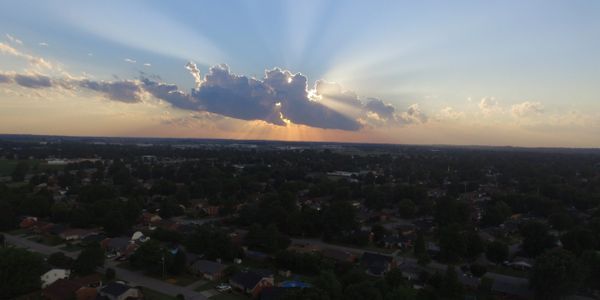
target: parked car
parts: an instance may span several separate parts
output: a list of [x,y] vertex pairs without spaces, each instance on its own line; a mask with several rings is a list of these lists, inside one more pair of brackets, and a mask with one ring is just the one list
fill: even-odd
[[220,283],[215,287],[217,291],[222,292],[231,292],[232,288],[228,283]]

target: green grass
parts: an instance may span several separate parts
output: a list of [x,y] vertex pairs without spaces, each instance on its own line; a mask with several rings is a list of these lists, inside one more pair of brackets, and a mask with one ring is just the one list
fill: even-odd
[[74,252],[79,251],[83,249],[81,246],[72,244],[68,244],[60,248],[61,250],[69,252]]
[[142,287],[142,292],[144,296],[144,299],[149,300],[175,300],[176,298],[160,292],[144,287]]
[[209,281],[204,284],[201,285],[194,290],[197,291],[203,291],[207,290],[214,289],[217,284],[217,282]]
[[167,274],[166,278],[162,278],[161,274],[157,274],[150,272],[144,272],[144,270],[136,268],[127,261],[117,264],[117,268],[121,268],[136,272],[143,272],[145,276],[149,277],[163,281],[180,286],[184,287],[189,285],[202,279],[197,277],[196,277],[188,273],[184,273],[176,276]]
[[236,292],[231,292],[233,293],[220,293],[216,295],[209,298],[211,300],[246,300],[250,299],[250,298],[244,295],[240,294]]
[[0,159],[0,176],[7,176],[11,175],[15,167],[18,162],[17,160]]
[[527,271],[517,270],[509,267],[501,266],[492,266],[488,268],[488,272],[491,272],[509,276],[519,277],[524,278],[528,278],[529,276],[529,272]]
[[48,236],[34,235],[34,236],[27,238],[30,240],[34,242],[35,242],[49,246],[56,246],[62,244],[64,241],[58,237],[54,236]]

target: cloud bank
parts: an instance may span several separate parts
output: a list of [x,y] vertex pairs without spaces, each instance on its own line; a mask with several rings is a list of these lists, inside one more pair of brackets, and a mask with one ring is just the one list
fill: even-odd
[[353,92],[345,90],[338,84],[324,81],[317,81],[311,90],[306,76],[277,68],[265,71],[263,78],[259,79],[232,73],[227,65],[212,66],[203,79],[196,65],[191,62],[185,65],[194,78],[197,86],[188,93],[182,91],[177,85],[160,82],[156,79],[147,78],[143,75],[139,80],[100,81],[88,79],[66,78],[55,79],[39,74],[0,73],[0,83],[13,83],[26,88],[38,89],[56,86],[67,89],[84,89],[101,93],[108,99],[126,103],[137,103],[143,100],[144,95],[148,94],[178,109],[196,112],[206,112],[248,121],[257,120],[279,126],[294,124],[304,125],[317,128],[356,131],[364,127],[395,126],[427,122],[427,117],[421,110],[418,104],[413,104],[403,111],[399,111],[392,105],[374,98],[361,99]]

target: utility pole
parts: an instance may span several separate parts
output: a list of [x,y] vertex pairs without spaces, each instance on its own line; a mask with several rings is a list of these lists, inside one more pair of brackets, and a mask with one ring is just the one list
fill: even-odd
[[163,252],[161,260],[162,264],[162,278],[164,281],[165,277],[165,259],[164,254]]

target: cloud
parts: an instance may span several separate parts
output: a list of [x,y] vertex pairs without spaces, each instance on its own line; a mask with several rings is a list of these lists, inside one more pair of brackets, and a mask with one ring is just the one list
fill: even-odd
[[197,101],[184,92],[180,91],[176,85],[161,83],[152,80],[148,78],[143,78],[141,82],[143,89],[155,97],[166,102],[170,103],[174,107],[186,110],[194,110],[192,111],[200,110],[200,107]]
[[[218,65],[210,68],[208,72],[189,93],[180,90],[177,85],[161,82],[159,77],[146,77],[142,72],[142,78],[137,80],[98,81],[87,78],[66,77],[53,79],[44,75],[30,75],[14,74],[2,77],[0,82],[8,83],[13,82],[25,87],[34,88],[47,88],[55,86],[70,90],[86,89],[102,93],[107,99],[128,103],[137,103],[142,101],[144,95],[150,95],[169,104],[173,107],[195,113],[204,112],[241,120],[260,121],[279,126],[286,126],[290,124],[304,125],[317,128],[356,131],[367,125],[374,126],[392,125],[396,126],[427,122],[427,117],[421,110],[418,104],[411,105],[404,111],[399,111],[392,105],[377,99],[362,100],[353,92],[344,90],[339,84],[322,81],[316,81],[314,90],[308,88],[307,79],[304,75],[277,68],[265,71],[262,80],[232,73],[227,65]],[[200,75],[199,70],[192,62],[185,66],[195,78]]]
[[128,58],[125,58],[124,60],[125,62],[135,64],[136,62],[136,60]]
[[438,114],[436,115],[436,119],[441,120],[458,120],[464,118],[465,114],[464,112],[458,111],[451,107],[444,107],[444,108],[440,110]]
[[143,66],[147,67],[151,67],[151,64],[149,63],[144,63]]
[[45,60],[43,58],[34,56],[21,52],[18,50],[9,45],[2,43],[0,43],[0,53],[22,58],[28,60],[30,64],[37,67],[41,67],[49,69],[52,69],[52,64],[51,64]]
[[524,116],[540,114],[544,112],[544,106],[539,102],[534,102],[526,101],[521,103],[513,105],[511,108],[511,112],[514,117],[524,117]]
[[7,74],[0,73],[0,83],[9,83],[13,81],[13,79],[11,75]]
[[47,47],[49,45],[45,42],[41,42],[39,43],[38,44],[38,45],[43,47]]
[[9,34],[7,34],[5,35],[8,40],[13,43],[21,45],[24,43],[19,39],[18,39],[15,37]]
[[21,74],[15,74],[13,80],[18,84],[24,87],[37,89],[40,88],[47,88],[52,86],[52,82],[50,77],[38,74],[29,75]]
[[395,107],[389,104],[387,104],[382,101],[378,99],[371,99],[365,106],[367,110],[373,113],[377,114],[378,117],[385,120],[390,120],[395,118]]
[[190,61],[191,62],[186,63],[185,68],[190,71],[190,73],[194,78],[196,85],[196,87],[199,87],[202,82],[202,80],[199,69],[197,68],[196,64]]
[[109,82],[105,81],[94,81],[86,79],[78,81],[78,84],[80,87],[103,93],[107,97],[113,100],[128,103],[134,103],[141,102],[141,98],[142,90],[139,85],[136,81],[128,81],[130,80]]
[[501,109],[497,100],[493,97],[486,97],[482,98],[478,105],[483,114],[488,115],[495,112],[501,111]]
[[423,112],[421,110],[419,104],[413,104],[408,107],[407,111],[403,112],[401,112],[398,116],[401,123],[408,124],[417,124],[426,122],[428,119],[427,115]]

